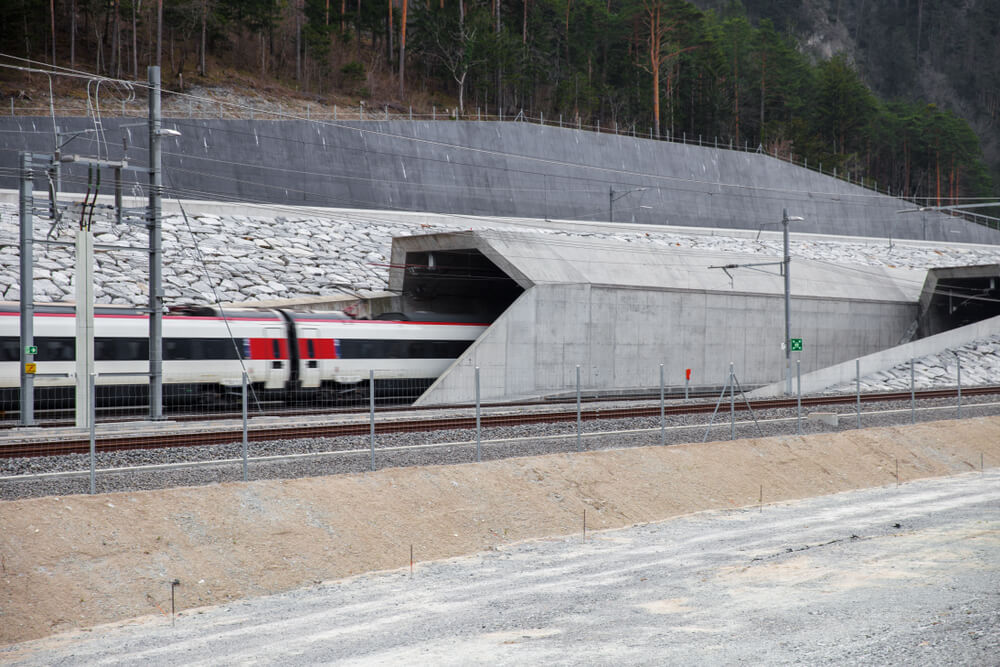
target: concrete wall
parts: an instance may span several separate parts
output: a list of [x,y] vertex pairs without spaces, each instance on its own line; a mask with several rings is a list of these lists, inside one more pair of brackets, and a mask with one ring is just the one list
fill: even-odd
[[[857,363],[860,360],[860,370],[863,377],[927,355],[935,354],[947,349],[958,347],[966,343],[995,335],[1000,331],[1000,316],[998,316],[908,343],[882,350],[866,355],[856,355],[847,361],[808,373],[804,372],[801,379],[802,393],[817,393],[835,385],[856,381]],[[784,386],[779,383],[762,387],[749,395],[754,398],[778,396],[784,392]]]
[[[545,218],[608,220],[610,187],[621,193],[640,188],[615,202],[615,220],[623,222],[751,229],[779,221],[783,208],[806,219],[795,225],[797,231],[853,235],[1000,243],[1000,232],[935,213],[896,214],[911,204],[763,155],[516,122],[379,121],[327,123],[298,121],[194,120],[170,119],[163,124],[183,134],[163,139],[166,188],[181,198],[212,199]],[[19,150],[52,151],[52,122],[46,118],[0,118],[0,187],[15,188]],[[124,136],[128,141],[128,159],[132,164],[145,165],[145,127],[117,128],[137,120],[105,119],[101,142],[89,133],[68,143],[64,152],[121,159]],[[86,169],[67,167],[63,183],[65,191],[83,192],[86,187]],[[63,132],[93,128],[86,118],[57,119]],[[143,174],[132,174],[125,193],[142,190]],[[103,192],[110,192],[107,175]]]
[[[726,384],[729,362],[734,362],[738,378],[745,388],[779,380],[784,370],[782,297],[733,293],[677,291],[561,284],[536,286],[525,292],[463,356],[421,397],[420,404],[429,405],[473,400],[475,366],[480,366],[481,397],[485,400],[505,400],[575,390],[575,365],[580,364],[583,390],[609,391],[656,387],[659,383],[659,364],[664,364],[667,385],[682,386],[686,367],[692,369],[692,385],[711,386]],[[917,316],[915,303],[795,298],[792,304],[796,330],[805,340],[801,367],[804,373],[894,345]]]

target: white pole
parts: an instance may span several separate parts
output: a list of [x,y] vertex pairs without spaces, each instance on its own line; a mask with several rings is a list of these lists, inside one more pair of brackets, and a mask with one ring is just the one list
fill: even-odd
[[91,404],[94,400],[90,378],[94,371],[94,284],[93,267],[94,261],[92,232],[88,229],[79,229],[76,235],[76,259],[75,286],[76,308],[75,320],[76,332],[76,427],[88,428],[91,417]]

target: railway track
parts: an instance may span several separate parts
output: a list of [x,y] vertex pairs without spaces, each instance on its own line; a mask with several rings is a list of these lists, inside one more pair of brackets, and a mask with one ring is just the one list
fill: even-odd
[[[101,452],[141,448],[148,449],[230,443],[242,439],[242,426],[222,426],[217,422],[208,422],[204,431],[172,431],[165,428],[162,432],[137,434],[125,431],[100,434],[95,448]],[[284,439],[353,436],[370,434],[371,425],[365,413],[355,413],[358,420],[333,424],[301,425],[289,426],[283,423],[254,426],[247,435],[250,442]],[[0,444],[0,459],[85,453],[90,451],[89,438],[53,434],[53,440],[45,440],[43,429],[31,442]],[[386,419],[384,410],[375,424],[376,434],[465,429],[475,429],[476,418],[468,415],[422,417],[418,415]],[[504,405],[500,414],[482,414],[480,421],[483,428],[528,424],[569,422],[576,421],[578,417],[575,406],[564,404],[567,409],[511,412],[519,406]],[[580,411],[579,418],[584,421],[659,416],[662,409],[658,403],[632,407],[603,407],[590,404]],[[728,396],[720,405],[714,400],[695,403],[669,404],[663,407],[664,415],[711,413],[717,409],[729,411]],[[856,395],[802,397],[802,407],[853,404],[858,400]],[[749,400],[749,406],[753,411],[795,407],[799,401],[795,398]],[[911,391],[889,393],[861,394],[861,402],[867,403],[910,400]],[[933,389],[914,392],[917,400],[956,398],[957,389]],[[1000,395],[1000,386],[963,388],[962,396]],[[736,409],[747,411],[747,402],[737,396]]]

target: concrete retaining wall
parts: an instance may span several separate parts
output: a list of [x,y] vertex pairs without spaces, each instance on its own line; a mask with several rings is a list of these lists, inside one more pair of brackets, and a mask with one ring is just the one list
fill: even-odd
[[[935,213],[898,214],[908,203],[763,155],[516,122],[377,121],[326,123],[301,121],[197,120],[170,119],[163,124],[183,134],[163,139],[165,187],[181,198],[213,199],[546,218],[609,220],[609,189],[623,195],[614,203],[614,219],[623,222],[751,229],[779,221],[783,210],[806,219],[795,226],[796,231],[866,236],[1000,243],[1000,232]],[[52,120],[45,118],[2,118],[0,122],[0,187],[16,188],[17,151],[52,151]],[[63,152],[120,159],[125,138],[129,163],[145,165],[145,127],[131,119],[106,119],[100,142],[92,132],[69,142]],[[67,166],[63,178],[63,190],[79,192],[86,190],[86,169]],[[86,118],[60,118],[57,122],[63,132],[94,128]],[[141,191],[146,179],[133,173],[125,192]],[[110,192],[110,174],[105,175],[103,192]]]
[[[784,369],[782,297],[758,294],[611,288],[594,285],[538,285],[526,291],[462,357],[421,397],[420,405],[470,401],[474,395],[474,368],[479,365],[482,400],[503,400],[575,390],[575,366],[580,364],[583,390],[613,391],[659,386],[659,364],[664,364],[667,385],[683,385],[685,369],[691,367],[693,385],[721,385],[727,382],[730,361],[734,363],[738,379],[746,387],[780,380]],[[916,304],[797,298],[793,300],[797,330],[807,342],[802,357],[803,373],[894,345],[916,317]]]

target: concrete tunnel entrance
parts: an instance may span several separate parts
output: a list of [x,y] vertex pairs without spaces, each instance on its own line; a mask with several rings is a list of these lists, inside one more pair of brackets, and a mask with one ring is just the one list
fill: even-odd
[[466,249],[417,251],[405,253],[401,295],[405,310],[452,314],[482,322],[491,323],[498,317],[525,291],[520,285],[477,249]]
[[918,337],[923,338],[1000,315],[1000,264],[974,266],[938,268],[929,270],[920,299],[920,313]]

